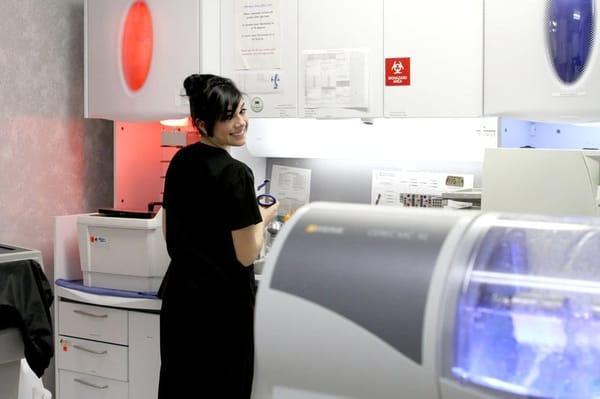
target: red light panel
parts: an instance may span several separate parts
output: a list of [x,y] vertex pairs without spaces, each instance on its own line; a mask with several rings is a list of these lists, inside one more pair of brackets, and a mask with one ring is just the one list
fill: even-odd
[[122,40],[122,65],[124,77],[127,85],[133,91],[139,90],[144,84],[148,76],[152,60],[153,50],[153,31],[152,18],[150,10],[146,3],[142,1],[136,1],[129,9],[125,22]]

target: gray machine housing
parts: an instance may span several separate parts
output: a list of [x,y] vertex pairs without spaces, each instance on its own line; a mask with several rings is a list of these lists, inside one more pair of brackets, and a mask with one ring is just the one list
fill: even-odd
[[[597,378],[595,337],[600,317],[600,277],[596,271],[600,238],[600,224],[597,220],[439,210],[382,207],[333,203],[314,203],[300,209],[280,232],[267,259],[257,296],[255,325],[256,365],[253,399],[458,399],[538,397],[591,398],[600,393],[594,382]],[[550,325],[556,334],[539,333]],[[551,362],[562,357],[572,363]],[[563,381],[554,376],[570,373]],[[579,353],[591,353],[586,359]]]
[[449,294],[444,288],[449,284],[459,284],[463,274],[454,270],[451,276],[448,260],[456,256],[457,245],[476,213],[420,209],[404,209],[332,203],[315,203],[299,210],[280,233],[269,255],[257,297],[256,318],[256,345],[257,363],[254,398],[313,398],[363,398],[368,399],[411,398],[440,398],[442,389],[446,399],[484,398],[478,394],[468,396],[450,381],[441,389],[439,383],[443,355],[436,343],[441,341],[444,318],[441,313]]

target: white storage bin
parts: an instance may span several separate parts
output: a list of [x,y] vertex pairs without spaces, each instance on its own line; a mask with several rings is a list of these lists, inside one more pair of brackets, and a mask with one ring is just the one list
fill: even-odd
[[19,394],[18,399],[52,399],[52,393],[43,387],[42,379],[37,377],[30,367],[25,359],[22,359],[20,363],[21,364],[20,377],[18,382],[19,390]]
[[97,214],[79,216],[77,220],[78,237],[81,266],[85,286],[147,292],[157,292],[170,260],[167,251],[162,229],[162,209],[151,219],[104,216]]

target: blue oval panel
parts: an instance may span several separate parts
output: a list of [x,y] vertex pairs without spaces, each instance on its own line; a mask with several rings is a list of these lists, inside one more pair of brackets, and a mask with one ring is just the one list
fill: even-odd
[[594,0],[549,0],[548,25],[548,42],[550,54],[554,67],[560,79],[566,83],[574,83],[585,70],[593,42],[594,32]]

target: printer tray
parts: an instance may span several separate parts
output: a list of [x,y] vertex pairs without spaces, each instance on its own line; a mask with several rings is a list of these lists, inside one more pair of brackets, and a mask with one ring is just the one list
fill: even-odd
[[125,210],[113,208],[98,208],[98,216],[115,217],[129,218],[144,219],[151,219],[155,217],[157,213],[153,212],[143,211]]

